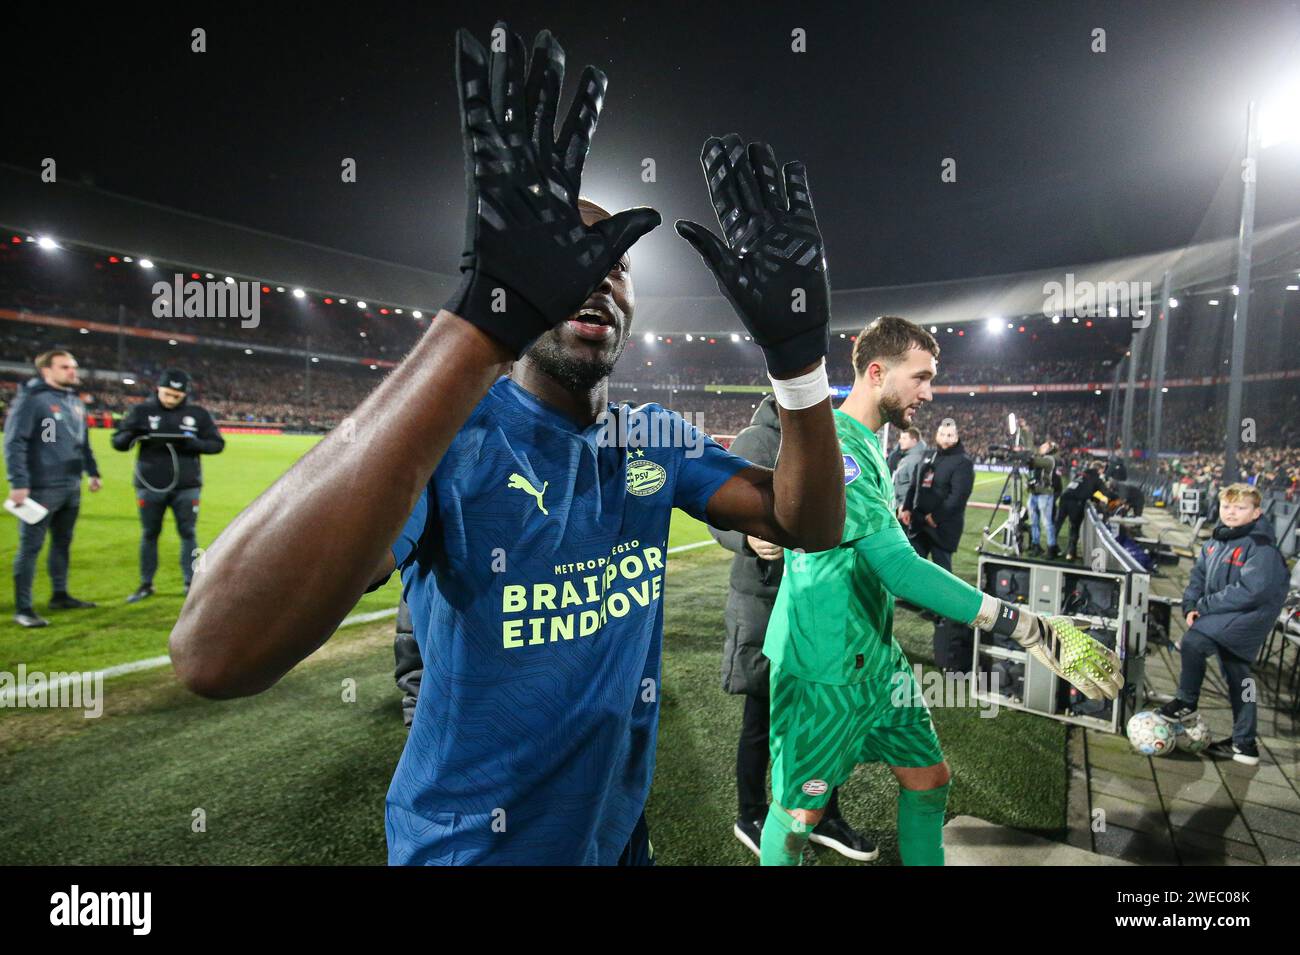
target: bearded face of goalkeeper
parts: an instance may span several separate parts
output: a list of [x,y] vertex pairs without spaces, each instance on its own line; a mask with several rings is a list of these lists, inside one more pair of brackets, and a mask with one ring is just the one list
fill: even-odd
[[881,421],[900,429],[911,428],[915,414],[923,404],[933,399],[931,383],[936,374],[939,347],[932,335],[920,326],[895,316],[882,316],[868,325],[858,337],[854,349],[855,388],[865,383],[879,410]]

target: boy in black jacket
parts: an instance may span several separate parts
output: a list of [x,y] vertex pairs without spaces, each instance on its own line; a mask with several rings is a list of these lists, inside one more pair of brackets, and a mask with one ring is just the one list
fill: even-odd
[[1234,718],[1233,735],[1208,747],[1207,754],[1256,766],[1260,759],[1256,741],[1256,687],[1250,668],[1287,598],[1289,573],[1268,521],[1262,520],[1261,495],[1254,487],[1239,483],[1226,487],[1219,493],[1220,522],[1199,554],[1181,604],[1189,628],[1181,643],[1182,665],[1177,696],[1157,711],[1167,722],[1185,722],[1199,718],[1196,709],[1208,657],[1218,654],[1226,682]]
[[197,545],[196,526],[202,480],[200,454],[219,454],[224,448],[224,440],[207,410],[187,401],[190,382],[187,372],[170,368],[162,373],[156,396],[133,407],[120,423],[111,440],[115,450],[126,451],[138,444],[140,449],[133,477],[142,525],[140,552],[141,586],[126,599],[130,604],[154,595],[152,581],[158,565],[157,543],[168,507],[173,511],[181,541],[180,561],[185,593],[189,591]]

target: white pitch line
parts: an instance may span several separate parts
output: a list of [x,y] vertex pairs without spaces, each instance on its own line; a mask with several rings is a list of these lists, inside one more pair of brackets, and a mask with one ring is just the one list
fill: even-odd
[[[159,668],[170,664],[170,656],[164,655],[112,666],[93,673],[102,673],[103,679],[110,679],[125,674]],[[338,629],[376,621],[396,616],[397,607],[387,609],[350,615],[341,622]],[[713,539],[668,548],[666,554],[672,554],[690,550],[716,543]],[[13,688],[0,693],[0,707],[14,706],[20,688]],[[81,673],[74,676],[66,677],[46,687],[46,692],[57,692],[58,687],[69,685],[74,681],[81,682]]]

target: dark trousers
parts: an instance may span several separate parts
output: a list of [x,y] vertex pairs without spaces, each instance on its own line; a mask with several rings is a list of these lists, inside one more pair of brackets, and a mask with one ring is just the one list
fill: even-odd
[[[769,697],[745,694],[741,731],[737,753],[738,819],[761,822],[766,818],[768,807],[766,780],[770,754],[769,745],[770,720]],[[835,818],[840,816],[838,804],[838,789],[834,789],[823,818]]]
[[1078,547],[1079,529],[1084,517],[1086,502],[1081,500],[1061,498],[1056,520],[1057,537],[1059,542],[1061,528],[1068,518],[1070,525],[1066,552],[1069,557],[1074,558],[1078,557]]
[[1255,743],[1257,724],[1257,707],[1254,698],[1258,692],[1251,677],[1251,660],[1239,655],[1193,627],[1184,636],[1181,643],[1181,667],[1177,697],[1195,709],[1197,705],[1209,658],[1218,655],[1234,717],[1233,740],[1239,746]]
[[71,544],[75,523],[79,514],[80,484],[66,487],[30,489],[29,497],[48,509],[49,513],[37,524],[19,523],[19,546],[13,564],[16,612],[32,611],[32,589],[37,561],[48,531],[52,537],[47,557],[49,573],[55,594],[66,593]]
[[921,557],[931,559],[937,565],[951,573],[953,552],[942,549],[923,531],[918,531],[911,539],[914,547]]
[[142,528],[139,556],[141,584],[152,584],[158,565],[158,539],[161,533],[166,512],[170,508],[174,514],[178,533],[181,539],[180,560],[183,581],[189,585],[193,572],[193,563],[197,549],[196,526],[201,488],[197,487],[174,490],[160,493],[136,486],[136,493]]

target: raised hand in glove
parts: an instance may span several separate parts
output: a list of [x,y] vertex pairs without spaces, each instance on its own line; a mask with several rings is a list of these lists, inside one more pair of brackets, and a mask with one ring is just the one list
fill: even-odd
[[982,609],[974,624],[993,633],[1010,637],[1055,674],[1068,682],[1090,699],[1115,699],[1124,685],[1121,662],[1115,653],[1079,629],[1069,617],[1059,616],[1045,619],[1025,608],[986,595]]
[[553,129],[564,70],[564,51],[547,30],[538,34],[527,73],[523,39],[499,22],[494,29],[491,54],[466,30],[456,32],[456,71],[466,166],[467,211],[461,285],[445,307],[519,354],[535,339],[577,311],[634,242],[661,222],[660,214],[646,207],[629,210],[586,226],[577,208],[582,170],[599,115],[607,83],[604,72],[588,65],[558,138]]
[[829,348],[830,295],[823,244],[811,201],[804,164],[793,160],[779,169],[771,146],[755,141],[746,148],[735,133],[721,139],[711,138],[704,143],[701,159],[725,242],[701,225],[687,220],[677,220],[676,229],[698,251],[715,275],[721,290],[757,343],[762,347],[770,376],[787,377],[824,358]]

